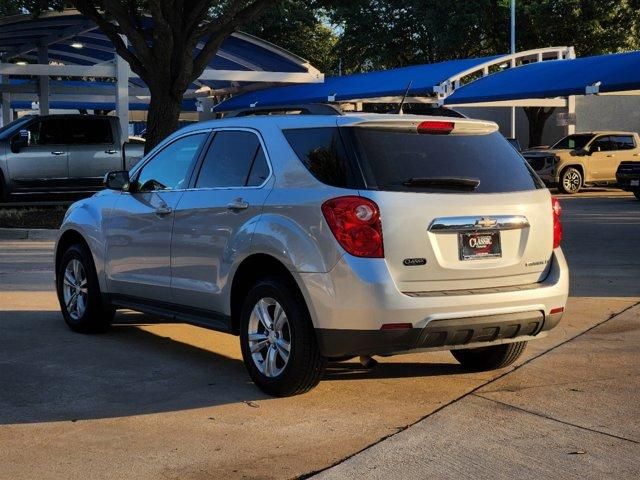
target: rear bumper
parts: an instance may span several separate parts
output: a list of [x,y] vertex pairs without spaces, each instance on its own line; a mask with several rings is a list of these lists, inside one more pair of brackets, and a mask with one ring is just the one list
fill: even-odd
[[[410,296],[399,291],[390,276],[384,260],[345,258],[329,273],[300,273],[321,351],[327,358],[354,355],[392,354],[419,349],[465,348],[537,338],[558,324],[562,314],[551,314],[551,310],[565,306],[568,294],[568,269],[561,249],[555,249],[547,277],[541,283],[505,289],[470,290],[437,294]],[[388,323],[410,323],[413,327],[401,330],[381,330],[381,326]]]
[[426,327],[401,330],[359,330],[317,329],[316,333],[321,351],[328,357],[339,357],[361,355],[389,355],[414,351],[465,348],[529,340],[543,336],[545,332],[556,326],[562,317],[562,313],[546,315],[535,311],[522,313],[431,321]]

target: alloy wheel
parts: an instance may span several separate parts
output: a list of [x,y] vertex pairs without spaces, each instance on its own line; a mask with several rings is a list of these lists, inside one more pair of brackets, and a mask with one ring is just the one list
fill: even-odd
[[86,310],[88,298],[87,277],[85,270],[81,262],[74,258],[67,265],[64,272],[63,285],[63,296],[65,307],[70,317],[74,320],[81,319]]
[[290,325],[286,313],[278,301],[270,297],[265,297],[256,302],[251,314],[248,324],[248,335],[249,347],[254,364],[261,374],[270,378],[276,377],[284,371],[289,361],[291,346],[291,334]]
[[581,179],[579,174],[574,171],[570,171],[565,174],[563,178],[563,185],[566,190],[572,192],[578,191],[581,185]]

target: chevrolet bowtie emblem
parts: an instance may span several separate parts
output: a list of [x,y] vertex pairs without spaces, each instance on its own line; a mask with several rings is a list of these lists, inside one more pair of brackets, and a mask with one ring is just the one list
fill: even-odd
[[497,220],[496,220],[489,218],[483,217],[482,219],[476,220],[475,225],[479,227],[485,228],[489,228],[497,225]]

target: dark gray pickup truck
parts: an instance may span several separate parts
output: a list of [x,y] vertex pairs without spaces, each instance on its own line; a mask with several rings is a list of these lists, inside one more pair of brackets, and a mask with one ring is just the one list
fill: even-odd
[[0,129],[0,200],[25,194],[43,194],[89,192],[101,189],[105,174],[110,171],[130,168],[143,156],[144,142],[125,143],[122,137],[118,118],[113,116],[67,115],[30,116],[15,120]]
[[627,191],[633,192],[636,198],[640,200],[640,162],[628,161],[622,161],[616,172],[616,178],[618,186],[624,190]]

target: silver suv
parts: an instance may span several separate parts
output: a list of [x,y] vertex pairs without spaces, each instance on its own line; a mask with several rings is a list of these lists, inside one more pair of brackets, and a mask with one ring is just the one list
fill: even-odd
[[176,132],[145,157],[131,172],[113,171],[105,178],[107,189],[70,207],[61,230],[55,253],[57,291],[65,321],[73,331],[92,332],[107,329],[117,308],[126,308],[238,335],[246,368],[254,382],[267,393],[280,396],[299,394],[317,385],[328,361],[447,348],[466,369],[485,370],[508,366],[522,353],[527,341],[541,337],[560,322],[568,295],[568,271],[561,248],[560,207],[525,161],[498,132],[495,123],[458,118],[399,115],[356,114],[352,115],[292,115],[240,117],[201,123]]

